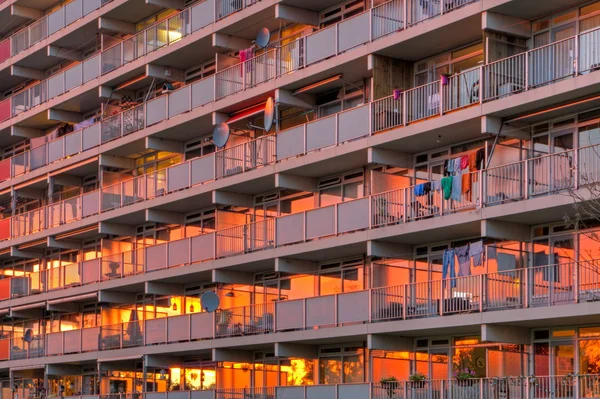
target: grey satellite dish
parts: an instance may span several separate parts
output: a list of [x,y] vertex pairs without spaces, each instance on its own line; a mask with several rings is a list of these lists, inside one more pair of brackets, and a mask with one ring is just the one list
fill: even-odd
[[208,312],[213,312],[218,309],[220,302],[220,300],[218,296],[213,292],[208,291],[202,294],[200,298],[201,305],[204,310]]
[[261,29],[260,29],[256,36],[255,43],[259,48],[263,48],[263,49],[267,47],[270,41],[270,32],[267,28],[263,28]]
[[271,97],[269,97],[266,102],[265,106],[264,115],[264,129],[266,132],[270,131],[274,121],[275,117],[275,108],[274,99]]
[[33,330],[31,329],[27,329],[25,332],[23,339],[24,341],[28,343],[32,342],[34,337],[33,334]]
[[221,148],[225,146],[229,138],[230,134],[230,130],[229,126],[225,123],[219,123],[215,128],[213,132],[213,142],[217,147]]

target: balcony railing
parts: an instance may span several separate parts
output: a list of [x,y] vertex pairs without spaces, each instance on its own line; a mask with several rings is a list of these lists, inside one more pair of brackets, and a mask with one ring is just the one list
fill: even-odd
[[[0,122],[4,121],[80,86],[89,81],[114,70],[154,51],[178,41],[182,38],[220,19],[255,3],[255,1],[243,0],[236,2],[216,0],[205,0],[186,9],[177,14],[155,24],[94,56],[89,59],[55,75],[5,100],[0,103]],[[82,0],[75,0],[54,13],[49,15],[17,34],[11,39],[13,55],[23,50],[56,31],[56,27],[67,22],[72,23],[72,19],[84,12],[91,13],[90,5]],[[2,43],[0,43],[0,54],[3,54]],[[100,3],[108,0],[91,0]]]
[[[0,162],[0,181],[25,173],[50,163],[84,151],[207,104],[220,98],[309,65],[307,48],[312,44],[317,60],[324,54],[337,53],[316,49],[323,44],[311,37],[325,31],[320,31],[254,58],[187,86],[84,128],[32,150]],[[388,97],[372,103],[372,125],[368,129],[368,135],[436,116],[484,101],[492,100],[536,86],[528,83],[527,70],[548,68],[555,56],[559,57],[560,51],[545,51],[535,49],[536,54],[547,54],[549,58],[529,56],[525,53],[466,71],[443,80],[405,91],[398,100]],[[74,67],[15,96],[13,110],[17,113],[48,98],[46,86],[51,86],[53,96],[65,89],[98,76],[98,55],[88,60],[81,66]],[[573,39],[578,43],[579,75],[600,68],[600,52],[596,47],[600,40],[600,29],[581,34]],[[402,3],[397,0],[392,0],[357,16],[371,15],[375,31],[371,40],[381,35],[395,31],[396,20],[383,19],[382,12],[393,13],[402,9]],[[170,23],[179,26],[191,26],[192,32],[197,27],[185,17],[185,11],[161,23],[166,27],[172,19],[178,21]],[[11,116],[11,99],[0,104],[0,120]],[[324,35],[335,35],[344,30],[336,25],[326,29]],[[138,48],[121,43],[109,50],[121,54],[124,49],[114,50],[119,46]],[[158,27],[149,27],[151,37],[158,35]],[[219,171],[219,177],[234,173],[234,167],[226,172]],[[139,55],[133,58],[119,55],[119,60],[136,59]],[[551,45],[559,49],[564,45],[559,42]],[[188,15],[196,15],[196,10],[192,8]],[[204,7],[206,1],[194,7]],[[147,37],[149,33],[143,33],[137,36]],[[249,159],[246,163],[251,164],[256,161]],[[339,24],[351,22],[353,18]],[[340,42],[339,37],[332,42]]]
[[[308,330],[346,325],[443,316],[457,314],[528,308],[593,301],[600,299],[600,259],[502,271],[375,288],[365,290],[221,309],[213,313],[197,313],[146,320],[133,320],[120,324],[53,333],[37,337],[31,345],[26,345],[20,337],[0,340],[0,360],[57,355],[140,346],[290,331]],[[132,261],[133,254],[122,255],[128,263],[131,275],[135,269],[149,271],[159,269],[151,265],[162,264],[164,269],[173,260],[190,263],[194,253],[201,252],[207,246],[194,247],[192,240],[182,240],[153,247],[152,251],[139,250],[140,259]],[[119,256],[114,256],[110,262],[106,259],[85,262],[72,265],[70,282],[80,283],[76,277],[87,273],[94,279],[109,279],[126,275]],[[18,282],[22,288],[28,285],[24,280],[39,281],[39,276],[31,276],[2,280],[2,293]],[[64,281],[64,272],[54,269],[44,273],[44,277],[55,276],[54,282]],[[101,267],[107,273],[99,277],[95,275]]]
[[221,388],[210,390],[122,393],[95,395],[65,396],[65,399],[273,399],[277,398],[294,399],[342,399],[346,398],[359,399],[482,399],[510,398],[525,399],[595,399],[599,397],[600,374],[569,374],[554,376],[511,376],[480,378],[465,380],[446,379],[426,380],[421,382],[401,381],[386,384],[374,383],[355,383],[320,385],[282,386],[236,388]]
[[94,11],[113,1],[111,0],[74,0],[53,12],[46,15],[32,24],[22,29],[0,43],[0,63],[15,55],[25,50],[44,39]]

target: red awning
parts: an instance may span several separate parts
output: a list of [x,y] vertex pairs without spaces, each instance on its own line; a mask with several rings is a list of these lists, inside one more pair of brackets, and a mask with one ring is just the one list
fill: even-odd
[[264,112],[265,107],[265,103],[261,103],[261,104],[253,106],[241,111],[234,114],[230,116],[226,123],[231,124],[238,121]]

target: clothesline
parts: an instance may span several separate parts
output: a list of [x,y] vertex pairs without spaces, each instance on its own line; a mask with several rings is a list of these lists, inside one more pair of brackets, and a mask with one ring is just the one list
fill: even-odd
[[462,200],[462,195],[466,196],[467,200],[471,200],[471,173],[482,169],[483,161],[485,157],[485,152],[483,148],[466,155],[463,155],[456,158],[446,160],[444,163],[444,176],[440,180],[417,184],[414,188],[414,193],[415,197],[421,197],[427,195],[432,191],[442,191],[444,200],[451,199],[458,202]]
[[484,248],[482,239],[471,243],[467,243],[467,244],[457,248],[446,249],[443,254],[442,273],[442,280],[446,280],[448,276],[451,280],[451,286],[453,289],[456,285],[455,256],[458,261],[459,267],[458,277],[463,277],[470,276],[471,258],[473,261],[473,267],[482,267],[484,262],[483,261]]

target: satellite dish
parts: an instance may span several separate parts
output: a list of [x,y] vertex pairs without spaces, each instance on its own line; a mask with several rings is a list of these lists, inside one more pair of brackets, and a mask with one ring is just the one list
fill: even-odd
[[209,291],[202,294],[200,298],[201,305],[204,310],[208,312],[214,312],[219,307],[220,301],[219,297],[213,292]]
[[214,128],[213,135],[213,142],[217,147],[222,148],[226,145],[230,135],[230,131],[229,126],[225,123],[220,123]]
[[25,332],[23,339],[24,341],[28,343],[32,342],[34,337],[33,334],[33,330],[31,329],[27,329]]
[[266,132],[270,131],[274,121],[275,117],[275,108],[274,99],[271,97],[269,97],[266,102],[265,106],[264,115],[264,129]]
[[256,36],[255,43],[258,47],[263,49],[267,47],[270,41],[270,32],[266,27],[261,29],[260,29]]

